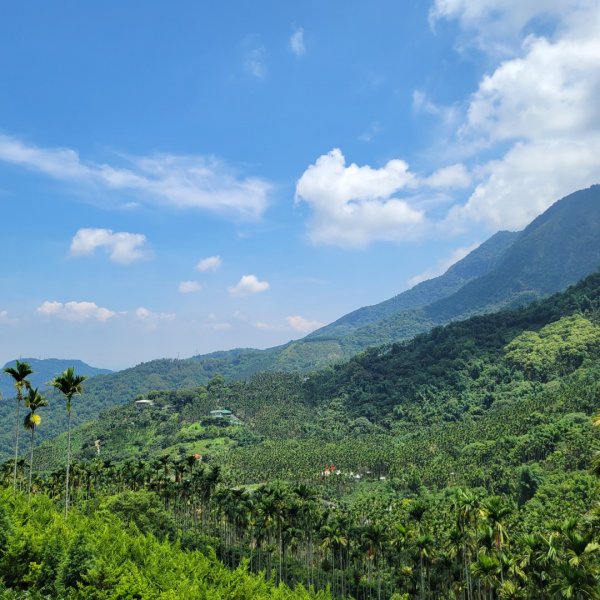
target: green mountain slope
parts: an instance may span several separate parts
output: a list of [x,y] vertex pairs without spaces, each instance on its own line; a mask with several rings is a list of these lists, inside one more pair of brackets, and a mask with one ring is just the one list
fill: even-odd
[[[374,343],[392,342],[408,338],[450,321],[507,307],[522,306],[535,299],[563,289],[596,270],[600,265],[600,186],[593,187],[577,192],[559,201],[537,218],[523,231],[508,240],[503,252],[495,254],[492,269],[468,281],[461,287],[442,297],[407,308],[361,326],[344,338],[342,342],[348,356]],[[458,262],[446,275],[462,264]]]
[[372,306],[364,307],[352,312],[308,335],[304,340],[311,340],[330,337],[342,338],[362,327],[382,320],[399,312],[419,308],[446,297],[457,291],[467,283],[492,271],[500,262],[507,251],[520,235],[518,232],[501,231],[497,233],[447,270],[443,275],[421,282],[410,289],[390,299]]
[[478,312],[487,307],[499,307],[510,304],[527,303],[533,297],[543,296],[564,288],[600,267],[600,186],[596,186],[576,192],[557,202],[530,224],[507,251],[496,269],[467,284],[454,294],[427,306],[424,314],[438,322],[446,322],[450,319]]
[[[86,383],[80,409],[74,417],[77,424],[96,417],[102,409],[125,403],[152,390],[166,390],[203,385],[218,373],[230,381],[244,379],[263,371],[309,371],[345,360],[369,347],[409,339],[438,325],[474,314],[489,312],[503,307],[520,306],[534,299],[562,289],[599,268],[600,259],[600,185],[575,193],[556,203],[521,233],[500,232],[448,270],[444,275],[416,286],[412,289],[378,305],[358,310],[300,340],[265,350],[239,349],[212,353],[183,360],[157,359],[117,373],[96,377]],[[66,422],[62,407],[58,411],[56,407],[44,411],[45,427],[40,428],[40,441],[62,431]],[[0,456],[7,455],[13,442],[7,433],[0,436]],[[0,405],[0,417],[10,418],[10,408]]]
[[[265,350],[243,349],[216,352],[184,360],[160,359],[140,364],[135,367],[90,380],[85,383],[85,393],[74,416],[74,423],[81,423],[96,417],[100,411],[110,406],[123,404],[138,396],[154,390],[167,390],[204,384],[218,374],[229,380],[248,378],[261,371],[302,371],[342,360],[347,353],[338,339],[332,339],[324,334],[305,341],[293,341],[283,345]],[[449,270],[447,274],[430,281],[425,282],[379,306],[362,309],[371,315],[353,318],[355,323],[362,323],[379,315],[387,314],[399,306],[413,306],[427,297],[439,298],[492,267],[517,235],[501,231]],[[75,366],[77,372],[92,375],[91,367],[77,361],[41,361],[30,359],[35,372],[32,381],[36,385],[45,383],[68,366]],[[50,407],[41,411],[45,426],[39,429],[39,441],[63,431],[66,425],[66,416],[60,402],[53,402]],[[9,455],[13,437],[3,431],[0,435],[0,457]],[[11,419],[13,410],[13,403],[1,403],[0,418]],[[0,377],[0,381],[7,388],[3,395],[10,399],[14,394],[10,377]],[[342,323],[341,328],[349,330],[348,325]]]
[[499,232],[448,270],[444,275],[422,283],[395,297],[379,304],[357,310],[297,341],[265,351],[268,355],[261,363],[261,369],[268,363],[271,370],[310,370],[350,357],[370,346],[408,339],[437,325],[507,307],[522,306],[533,300],[564,289],[600,267],[600,185],[574,193],[558,201],[520,233]]
[[[80,360],[51,359],[22,358],[21,361],[29,363],[32,367],[34,372],[29,379],[34,387],[38,387],[41,389],[47,389],[50,381],[69,367],[74,367],[77,373],[91,377],[98,375],[112,373],[112,370],[93,367]],[[11,398],[15,395],[15,391],[12,378],[2,375],[0,378],[0,394],[6,398]],[[15,360],[7,362],[2,369],[15,366]]]
[[[439,327],[408,342],[368,350],[347,362],[307,376],[281,373],[263,373],[245,382],[225,383],[222,378],[214,378],[208,386],[149,394],[155,406],[139,412],[132,404],[105,413],[100,420],[85,424],[73,433],[78,458],[94,458],[97,453],[96,440],[100,440],[102,458],[118,461],[150,460],[166,454],[176,458],[198,453],[221,465],[233,483],[249,483],[277,478],[312,477],[318,465],[334,463],[352,471],[379,470],[399,475],[408,464],[418,462],[419,443],[431,448],[431,436],[437,438],[436,449],[443,443],[448,462],[460,459],[456,449],[479,440],[493,440],[507,435],[526,436],[533,425],[527,419],[539,411],[545,414],[534,427],[576,412],[591,413],[600,403],[600,272],[561,293],[521,309],[485,315]],[[60,464],[65,438],[47,444],[41,452],[46,469]],[[219,408],[231,409],[242,423],[210,420],[210,411]],[[435,480],[446,486],[447,472]],[[510,445],[525,444],[525,439],[510,441]]]
[[[152,393],[153,406],[115,408],[74,431],[73,502],[85,508],[71,522],[112,511],[128,531],[164,530],[172,523],[179,528],[178,549],[214,548],[222,561],[233,569],[245,559],[245,569],[274,571],[268,561],[278,561],[276,576],[290,583],[316,581],[317,589],[330,586],[334,597],[429,598],[459,598],[471,586],[473,598],[541,598],[575,580],[585,593],[568,597],[597,598],[599,541],[600,429],[592,418],[600,405],[600,276],[599,272],[565,291],[523,308],[474,317],[437,328],[410,341],[371,349],[344,363],[307,376],[296,373],[262,373],[247,381],[226,382],[219,377],[200,387]],[[65,435],[39,448],[34,463],[47,471],[35,483],[57,502],[62,496]],[[46,553],[33,561],[31,548],[46,547],[45,540],[35,543],[22,541],[48,524],[47,508],[44,521],[31,528],[29,514],[11,520],[20,530],[12,537],[8,560],[29,565],[52,564]],[[98,534],[92,525],[84,556],[95,555],[115,536],[103,522]],[[24,575],[8,579],[9,587],[32,581],[33,567]],[[143,573],[168,566],[154,558],[144,562]],[[236,418],[209,414],[218,407],[233,411]],[[135,581],[147,591],[158,575]],[[172,550],[164,545],[157,549],[161,557]],[[35,581],[47,585],[49,576]]]

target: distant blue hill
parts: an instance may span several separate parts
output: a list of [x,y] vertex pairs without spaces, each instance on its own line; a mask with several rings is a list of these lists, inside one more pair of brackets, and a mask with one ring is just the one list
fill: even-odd
[[[111,370],[92,367],[80,360],[56,359],[21,358],[20,362],[26,362],[30,364],[34,372],[29,378],[33,386],[42,389],[47,389],[50,381],[69,367],[73,367],[77,374],[85,375],[89,377],[112,373]],[[13,397],[15,393],[14,383],[11,377],[3,372],[0,372],[0,392],[5,399]],[[3,368],[15,366],[16,359],[5,364]]]

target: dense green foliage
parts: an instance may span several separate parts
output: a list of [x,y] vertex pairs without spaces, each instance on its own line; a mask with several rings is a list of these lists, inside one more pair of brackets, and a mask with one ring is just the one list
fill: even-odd
[[[354,463],[343,458],[347,448],[359,448],[362,443],[378,450],[376,462],[391,463],[380,454],[405,451],[442,431],[447,435],[488,438],[496,420],[500,429],[494,436],[501,436],[504,424],[514,422],[515,433],[521,430],[523,417],[545,410],[538,426],[559,420],[569,412],[590,413],[598,401],[596,377],[600,340],[600,274],[590,277],[567,291],[522,309],[478,317],[435,329],[408,342],[369,350],[346,363],[309,375],[264,373],[246,382],[225,383],[222,378],[213,378],[208,386],[147,394],[155,405],[140,412],[132,405],[116,409],[75,432],[76,457],[93,458],[101,447],[101,456],[115,460],[136,460],[159,454],[183,456],[192,452],[217,457],[226,472],[246,472],[245,481],[288,475],[290,469],[305,476],[329,460],[355,471],[365,466],[374,450],[360,452],[361,461]],[[290,468],[254,472],[251,464],[263,464],[273,456],[295,458]],[[205,420],[215,408],[229,408],[241,419],[242,425]],[[62,456],[61,437],[50,446],[44,447],[41,458],[50,470],[54,465],[53,456]],[[453,441],[454,453],[461,447],[460,441]],[[372,441],[379,438],[387,440],[385,444]]]
[[[232,578],[242,586],[239,598],[302,593],[274,584],[304,585],[341,597],[502,599],[507,598],[597,598],[600,563],[598,457],[599,431],[591,417],[600,405],[600,273],[563,292],[522,309],[481,316],[437,328],[410,341],[371,349],[346,362],[312,374],[263,373],[245,382],[213,377],[206,386],[144,394],[153,403],[115,408],[73,431],[74,462],[70,479],[64,475],[68,435],[42,445],[31,464],[17,463],[17,486],[26,491],[34,465],[32,505],[3,498],[0,571],[9,598],[27,590],[66,598],[197,597],[203,593],[198,586],[215,584],[210,574],[223,571],[218,582]],[[68,492],[77,512],[66,522],[54,512]],[[191,563],[204,577],[184,577],[178,565]],[[1,473],[6,486],[13,481],[14,464],[8,461]],[[228,587],[205,593],[227,597]],[[38,509],[55,517],[39,522]],[[117,518],[129,524],[117,535]]]
[[[73,431],[74,462],[69,489],[78,520],[91,518],[88,528],[109,514],[128,523],[127,533],[181,562],[208,556],[209,571],[223,569],[210,558],[213,552],[230,569],[245,568],[292,587],[300,583],[342,598],[460,598],[467,600],[561,598],[597,598],[600,573],[599,445],[600,417],[592,419],[600,404],[600,274],[595,274],[566,291],[522,309],[478,317],[437,328],[410,341],[372,349],[347,362],[310,375],[265,372],[245,382],[213,377],[206,386],[144,394],[153,403],[115,408]],[[65,435],[36,451],[34,464],[42,470],[34,479],[34,493],[46,493],[56,506],[65,497]],[[152,560],[133,565],[141,594],[155,595],[153,569],[169,572],[171,563]],[[108,560],[93,539],[74,543],[73,558],[99,554],[101,561]],[[9,588],[42,590],[42,581],[27,573],[18,581],[4,579]],[[110,597],[129,597],[110,584],[91,581]],[[18,486],[26,490],[28,464],[18,464]],[[41,560],[19,557],[22,574]],[[13,465],[8,461],[2,473],[7,486],[12,481]],[[29,518],[12,520],[9,531],[19,528]],[[167,579],[169,585],[185,598],[175,579]],[[272,585],[250,578],[247,585]],[[228,409],[234,414],[212,413],[215,409]],[[79,540],[81,533],[76,527],[71,540]]]
[[[247,599],[307,600],[311,598],[327,599],[328,593],[310,594],[299,586],[293,591],[284,586],[278,587],[263,577],[249,574],[243,566],[235,570],[227,570],[210,551],[204,553],[182,547],[164,535],[169,516],[166,511],[142,493],[110,497],[100,503],[83,504],[67,521],[46,496],[40,495],[28,504],[23,497],[12,498],[11,494],[0,491],[0,597],[7,599],[20,598],[40,599],[44,598],[87,599],[189,600],[202,598],[218,600]],[[141,526],[132,517],[137,515],[143,519]],[[137,511],[149,511],[140,516]]]

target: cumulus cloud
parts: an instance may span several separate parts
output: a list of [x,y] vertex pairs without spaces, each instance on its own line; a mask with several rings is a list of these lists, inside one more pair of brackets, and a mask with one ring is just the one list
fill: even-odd
[[467,122],[461,132],[464,137],[483,137],[490,143],[518,138],[523,139],[556,138],[583,134],[600,126],[600,105],[597,101],[597,95],[600,88],[600,22],[588,36],[573,35],[555,42],[542,38],[528,38],[523,45],[524,56],[503,62],[491,75],[484,76],[469,104]]
[[408,171],[408,166],[403,160],[392,160],[380,168],[353,164],[346,165],[345,157],[339,148],[321,156],[303,173],[296,185],[296,202],[304,202],[310,206],[313,214],[309,227],[309,237],[315,243],[336,245],[344,247],[362,247],[375,240],[399,240],[414,236],[426,220],[422,211],[411,206],[406,200],[393,197],[397,192],[413,188],[417,185],[417,177]]
[[323,326],[323,323],[315,320],[310,320],[298,315],[294,316],[289,316],[285,318],[289,326],[296,331],[304,333],[308,333],[317,329]]
[[448,256],[439,260],[435,266],[428,269],[421,273],[409,278],[407,282],[411,287],[425,281],[443,274],[453,265],[464,258],[479,246],[479,242],[466,247],[461,247],[456,249]]
[[200,260],[197,265],[196,269],[201,272],[212,271],[216,271],[221,267],[222,263],[220,256],[211,256]]
[[265,211],[272,186],[265,180],[255,177],[242,177],[226,164],[212,157],[160,154],[143,157],[130,157],[126,159],[124,167],[82,160],[76,151],[68,148],[41,148],[8,135],[0,135],[0,160],[42,173],[56,180],[86,185],[109,191],[122,191],[136,194],[140,202],[153,202],[182,209],[200,209],[227,216],[243,219],[257,219]]
[[527,26],[537,19],[542,18],[553,21],[555,25],[569,19],[573,13],[583,9],[587,9],[594,4],[593,0],[476,0],[435,0],[430,11],[430,22],[434,24],[441,19],[456,20],[479,48],[492,53],[506,54],[513,52]]
[[97,248],[105,248],[107,251],[111,260],[121,264],[128,264],[141,259],[147,256],[147,252],[144,248],[146,244],[146,235],[123,232],[114,232],[109,229],[103,229],[83,228],[78,230],[72,240],[69,253],[73,256],[80,256],[93,254]]
[[232,296],[245,296],[263,292],[269,289],[270,285],[268,282],[259,280],[255,275],[250,274],[242,276],[239,282],[235,286],[229,287],[229,291]]
[[471,184],[472,180],[471,176],[463,164],[454,164],[440,169],[436,171],[431,175],[423,180],[423,184],[428,187],[436,189],[459,189],[468,188]]
[[291,36],[289,40],[289,45],[290,49],[295,55],[299,57],[303,56],[306,52],[304,41],[304,32],[303,28],[297,28]]
[[545,210],[556,200],[578,189],[586,188],[600,180],[600,136],[585,141],[555,140],[516,144],[502,159],[488,163],[484,168],[486,175],[483,182],[477,186],[465,205],[452,208],[445,223],[451,229],[461,231],[472,222],[483,222],[493,229],[519,230]]
[[[408,239],[423,231],[461,232],[478,225],[489,229],[521,229],[558,199],[574,191],[600,182],[600,0],[549,1],[485,0],[476,3],[463,0],[437,0],[432,14],[435,19],[454,18],[466,29],[488,32],[500,21],[521,38],[512,56],[491,60],[495,65],[481,80],[467,101],[462,115],[444,123],[443,131],[447,132],[448,122],[452,122],[452,133],[446,143],[446,153],[462,156],[462,163],[442,167],[429,176],[416,176],[402,160],[404,181],[394,181],[388,164],[381,168],[347,166],[339,149],[322,157],[303,174],[297,184],[296,201],[306,201],[313,210],[308,234],[314,242],[350,246],[363,246],[371,241]],[[421,91],[413,92],[413,110],[443,117],[444,112]],[[435,190],[446,190],[438,197],[456,202],[445,217],[440,217],[439,205],[430,212]],[[361,195],[361,190],[347,190],[350,177],[366,182],[371,196]],[[536,28],[536,19],[549,16],[561,21],[559,27]],[[472,190],[460,204],[456,204],[457,196],[448,192],[462,189]]]
[[178,287],[179,292],[183,294],[187,294],[196,292],[202,289],[200,284],[196,281],[182,281]]
[[480,181],[464,206],[452,209],[447,222],[453,228],[464,228],[475,222],[482,222],[493,228],[520,229],[557,199],[578,189],[590,186],[600,180],[600,104],[597,99],[600,88],[600,1],[585,2],[588,9],[582,9],[579,2],[567,3],[571,12],[565,13],[564,27],[552,38],[528,36],[523,43],[520,56],[502,61],[494,71],[483,78],[470,100],[465,122],[458,133],[465,147],[492,149],[509,147],[499,157],[476,167]]
[[36,310],[37,313],[45,316],[51,316],[60,318],[69,321],[85,321],[90,319],[105,322],[116,314],[115,312],[106,308],[100,307],[95,302],[80,302],[72,301],[64,303],[56,301],[44,301]]

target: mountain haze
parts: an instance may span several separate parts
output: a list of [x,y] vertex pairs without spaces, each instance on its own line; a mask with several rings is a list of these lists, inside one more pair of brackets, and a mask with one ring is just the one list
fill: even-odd
[[452,266],[442,275],[422,282],[390,299],[372,306],[363,307],[348,314],[308,335],[304,340],[310,340],[329,337],[344,337],[362,327],[384,319],[397,313],[421,307],[443,298],[457,291],[469,282],[490,272],[498,265],[507,251],[519,236],[519,232],[500,231],[494,235]]
[[[93,377],[97,375],[108,374],[113,372],[108,369],[98,368],[91,366],[80,360],[74,359],[49,359],[21,358],[20,362],[26,362],[30,364],[34,372],[29,378],[32,385],[41,389],[49,389],[48,383],[67,368],[73,367],[77,373],[89,377]],[[6,398],[12,398],[15,394],[15,390],[12,379],[8,376],[3,374],[0,378],[0,393]],[[13,360],[5,364],[3,368],[14,367],[17,361]]]

